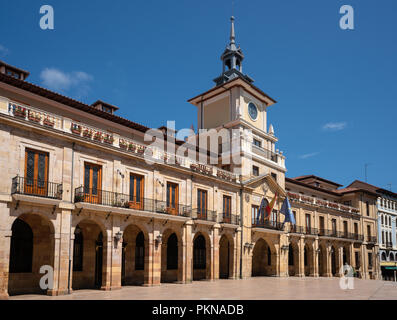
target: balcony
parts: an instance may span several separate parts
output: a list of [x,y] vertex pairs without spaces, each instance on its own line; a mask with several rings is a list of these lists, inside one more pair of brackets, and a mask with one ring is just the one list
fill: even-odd
[[222,216],[222,222],[220,223],[224,223],[237,225],[239,224],[239,220],[237,215],[223,213]]
[[197,209],[197,208],[192,210],[192,219],[195,220],[202,220],[206,221],[217,222],[217,216],[218,216],[216,211],[204,209],[205,208],[201,208]]
[[367,236],[366,239],[369,244],[375,244],[377,241],[377,237],[375,236]]
[[277,222],[277,221],[266,220],[260,219],[258,222],[257,219],[253,219],[252,223],[252,227],[255,228],[261,228],[277,230],[282,231],[284,230],[284,223]]
[[130,195],[112,192],[96,189],[89,189],[82,186],[75,189],[75,203],[87,203],[114,207],[119,208],[123,208],[141,211],[145,211],[150,212],[168,215],[187,217],[191,217],[191,207],[189,206],[177,204],[173,205],[164,201],[161,201],[152,199],[131,197]]
[[348,239],[352,240],[363,241],[364,237],[361,235],[354,233],[347,232],[345,231],[341,231],[331,230],[320,228],[319,231],[318,235],[321,236],[338,238],[343,239]]
[[62,184],[55,183],[46,181],[37,180],[18,176],[12,179],[12,184],[11,193],[12,195],[17,194],[27,195],[51,199],[62,200],[62,196],[63,192],[62,188]]
[[386,242],[385,246],[386,244],[386,248],[391,249],[393,248],[393,243],[391,242]]
[[278,163],[279,158],[279,154],[275,153],[270,150],[258,146],[254,144],[252,144],[252,148],[255,153],[273,162]]
[[304,234],[305,232],[305,227],[301,226],[293,225],[291,225],[290,230],[289,232],[291,233]]
[[305,234],[310,235],[317,235],[319,234],[319,230],[316,228],[308,227],[304,227],[304,230]]

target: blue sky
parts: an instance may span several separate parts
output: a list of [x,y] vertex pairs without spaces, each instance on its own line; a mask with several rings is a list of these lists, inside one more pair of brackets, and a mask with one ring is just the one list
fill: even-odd
[[[235,7],[237,41],[245,53],[244,71],[255,79],[255,85],[277,100],[277,104],[269,108],[268,119],[274,126],[279,139],[278,148],[284,151],[287,157],[288,176],[315,174],[346,185],[355,179],[364,179],[364,164],[368,163],[368,182],[386,188],[391,182],[393,191],[397,192],[397,135],[396,131],[397,115],[397,40],[397,2],[393,0],[365,1],[361,0],[328,1],[309,0],[235,0]],[[228,42],[232,1],[186,0],[105,1],[15,0],[1,3],[2,18],[0,22],[0,59],[32,72],[28,81],[50,88],[90,104],[99,98],[120,107],[119,115],[151,127],[158,127],[170,120],[176,120],[177,128],[196,126],[196,109],[185,101],[190,98],[213,87],[212,80],[221,73],[220,56]],[[45,4],[53,5],[55,12],[55,31],[44,31],[39,28],[39,8]],[[339,25],[339,8],[346,3],[355,9],[355,30],[340,30]]]

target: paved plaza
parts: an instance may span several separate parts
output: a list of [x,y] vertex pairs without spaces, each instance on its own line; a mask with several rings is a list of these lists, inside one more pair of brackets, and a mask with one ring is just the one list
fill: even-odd
[[196,281],[190,284],[165,284],[155,287],[124,287],[120,290],[111,291],[87,290],[79,290],[70,295],[55,297],[50,297],[42,295],[27,295],[10,297],[11,300],[113,300],[231,300],[273,300],[277,299],[298,300],[328,299],[335,300],[397,300],[397,283],[383,281],[354,279],[354,290],[342,290],[339,285],[339,278],[295,278],[257,277],[243,280]]

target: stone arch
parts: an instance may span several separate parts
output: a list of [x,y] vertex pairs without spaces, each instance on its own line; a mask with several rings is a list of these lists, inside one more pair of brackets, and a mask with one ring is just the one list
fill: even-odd
[[212,248],[211,240],[208,234],[202,231],[200,231],[195,233],[193,241],[193,280],[211,279],[211,246]]
[[304,246],[304,272],[305,276],[309,276],[314,274],[314,256],[315,252],[313,247],[313,243],[311,242],[306,242]]
[[382,252],[381,256],[381,260],[383,261],[387,261],[387,257],[385,252]]
[[[73,290],[86,289],[101,289],[106,281],[107,271],[107,250],[108,233],[103,224],[99,222],[95,219],[83,217],[75,220],[72,224],[73,242],[73,260],[77,259],[81,260],[81,268],[77,268],[78,263],[73,263],[72,286]],[[80,232],[82,234],[76,237],[76,232]],[[82,238],[82,242],[78,241]]]
[[331,253],[330,251],[331,259],[331,272],[332,276],[336,276],[338,271],[337,268],[337,254],[338,256],[337,246],[336,248],[333,244],[331,247]]
[[319,269],[318,267],[319,272],[319,276],[327,276],[327,253],[325,244],[319,243],[319,248],[318,259]]
[[389,259],[390,261],[394,261],[395,259],[394,253],[390,252]]
[[173,228],[168,228],[162,232],[161,259],[161,282],[169,283],[171,282],[182,281],[183,263],[183,248],[182,237],[179,231],[177,231]]
[[268,276],[277,274],[277,257],[276,250],[274,246],[271,242],[266,240],[263,238],[259,238],[255,243],[254,247],[252,251],[252,276]]
[[299,247],[296,241],[291,241],[289,245],[288,258],[288,272],[289,276],[298,276],[299,274]]
[[224,279],[235,278],[234,269],[234,259],[235,261],[234,252],[234,240],[231,235],[227,233],[223,233],[220,238],[219,243],[219,278]]
[[130,285],[142,285],[144,284],[149,272],[149,256],[150,252],[149,247],[149,234],[146,228],[144,228],[139,223],[131,222],[122,226],[123,233],[122,248],[121,271],[122,284],[123,286]]
[[[40,268],[45,265],[51,266],[54,269],[55,246],[54,227],[53,222],[44,215],[33,213],[25,213],[18,216],[14,221],[12,225],[12,232],[10,250],[10,265],[8,287],[9,295],[35,293],[46,294],[48,290],[40,288],[40,280],[43,274],[40,274]],[[30,234],[23,234],[27,232]]]

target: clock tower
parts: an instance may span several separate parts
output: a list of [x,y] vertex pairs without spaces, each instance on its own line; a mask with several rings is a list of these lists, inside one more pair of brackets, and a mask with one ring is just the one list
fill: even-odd
[[[235,23],[235,18],[231,16],[231,23],[230,40],[221,56],[222,66],[222,74],[214,79],[215,87],[187,101],[198,108],[198,129],[212,129],[219,130],[225,128],[230,131],[230,143],[219,148],[222,153],[240,152],[241,156],[240,163],[232,163],[227,169],[241,175],[243,179],[251,179],[256,176],[272,175],[275,181],[284,187],[285,159],[282,153],[277,150],[275,146],[278,140],[275,135],[273,125],[267,125],[267,114],[268,108],[277,102],[253,84],[254,80],[249,76],[243,73],[243,65],[244,55],[241,48],[236,44]],[[236,139],[239,146],[238,152],[230,147],[236,145]]]

